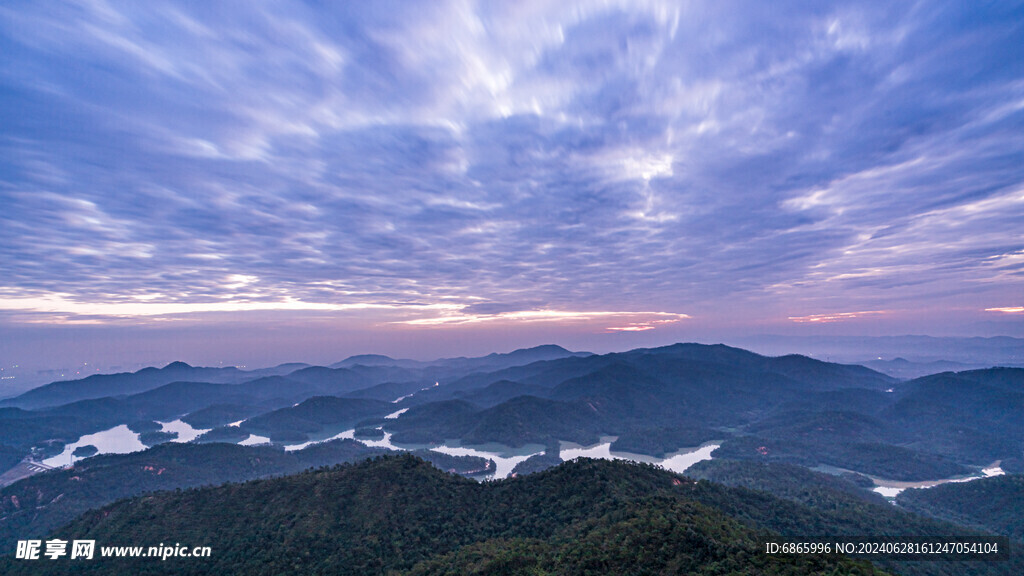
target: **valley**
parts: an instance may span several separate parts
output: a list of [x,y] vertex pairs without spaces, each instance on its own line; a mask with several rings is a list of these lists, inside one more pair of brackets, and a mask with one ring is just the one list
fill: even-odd
[[[776,470],[802,470],[808,485],[821,484],[831,502],[837,492],[875,506],[899,509],[909,488],[980,482],[1014,472],[1024,452],[1024,370],[1000,368],[931,375],[903,381],[860,366],[833,364],[799,356],[768,357],[721,345],[680,344],[597,356],[548,346],[481,358],[416,362],[379,358],[349,359],[327,367],[306,366],[248,380],[236,371],[216,372],[179,363],[142,371],[133,388],[131,374],[93,377],[74,383],[55,383],[3,401],[0,410],[0,444],[20,471],[0,492],[0,542],[47,534],[88,510],[146,492],[286,476],[314,466],[332,466],[386,454],[411,454],[445,470],[487,483],[512,480],[587,459],[625,462],[729,484],[738,476],[721,473],[738,465],[744,485],[785,499],[790,492]],[[916,511],[956,523],[955,516],[915,503]],[[43,464],[27,478],[25,461]],[[894,516],[892,522],[912,522],[905,516]]]
[[0,402],[0,437],[5,451],[33,457],[50,466],[68,465],[78,447],[93,445],[103,454],[145,449],[139,435],[125,426],[151,426],[163,441],[268,443],[291,450],[330,438],[353,438],[355,429],[381,429],[381,439],[355,438],[372,446],[475,448],[486,445],[504,447],[490,452],[503,457],[526,446],[541,448],[562,445],[595,446],[604,437],[616,437],[608,453],[634,454],[637,460],[665,459],[666,454],[716,441],[715,457],[778,461],[853,471],[876,478],[890,487],[974,475],[994,461],[1021,458],[1024,435],[1015,423],[1022,412],[1021,369],[991,369],[937,374],[903,382],[859,366],[832,364],[798,356],[766,357],[727,346],[681,345],[594,356],[547,346],[484,358],[415,363],[374,356],[371,367],[350,358],[332,367],[301,366],[292,372],[246,379],[238,370],[193,368],[181,363],[131,374],[90,377],[77,383],[72,402],[58,405],[73,383],[54,383]]

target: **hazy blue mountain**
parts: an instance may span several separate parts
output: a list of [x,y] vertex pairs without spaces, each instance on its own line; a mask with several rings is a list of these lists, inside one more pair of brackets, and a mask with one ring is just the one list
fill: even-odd
[[861,388],[845,388],[845,389],[817,392],[808,392],[789,399],[781,406],[779,410],[790,411],[842,411],[855,412],[868,415],[878,416],[897,401],[898,397],[895,393],[895,388],[890,388],[892,392]]
[[746,460],[793,463],[808,467],[825,465],[891,480],[913,482],[965,476],[980,470],[962,465],[947,455],[921,451],[890,443],[878,442],[846,442],[836,445],[824,444],[814,438],[771,438],[753,435],[744,435],[728,439],[713,453],[714,457]]
[[339,362],[330,365],[329,368],[349,368],[355,366],[387,366],[413,368],[421,368],[430,364],[429,362],[423,362],[414,360],[402,359],[395,359],[385,355],[373,354],[363,354],[351,356]]
[[236,426],[229,426],[222,425],[213,428],[195,438],[192,442],[197,444],[224,443],[236,444],[249,438],[250,433]]
[[[157,446],[160,465],[141,463],[145,452],[122,459],[100,456],[80,461],[74,469],[25,480],[20,492],[0,492],[0,529],[8,517],[27,525],[63,510],[62,522],[80,511],[78,499],[95,506],[146,489],[192,486],[181,478],[161,485],[173,467],[197,482],[219,482],[292,472],[361,450],[357,443],[330,444],[293,457],[272,446],[264,453],[209,442],[236,442],[256,433],[278,443],[300,442],[356,428],[362,438],[382,427],[400,445],[426,445],[456,442],[470,446],[495,443],[517,448],[530,443],[547,447],[546,453],[521,464],[516,474],[536,472],[556,465],[559,440],[592,445],[602,436],[616,436],[613,450],[658,456],[713,440],[721,443],[712,463],[700,464],[693,473],[735,486],[693,485],[693,500],[753,526],[804,538],[801,523],[811,522],[852,536],[877,521],[888,526],[946,530],[878,500],[864,474],[895,480],[932,480],[977,473],[980,467],[1000,459],[1008,472],[1024,468],[1024,368],[999,368],[939,373],[905,381],[865,368],[794,355],[770,357],[728,346],[689,343],[594,356],[549,346],[481,357],[418,362],[375,356],[352,357],[333,367],[282,365],[264,372],[194,368],[183,364],[44,386],[25,403],[45,402],[78,385],[86,395],[114,389],[120,392],[30,408],[12,405],[0,407],[0,465],[13,465],[32,448],[51,442],[50,451],[87,434],[125,423],[154,443],[164,441],[155,422],[181,417],[199,428],[213,428],[192,447]],[[935,517],[1016,535],[1022,512],[1013,506],[1017,485],[1005,480],[938,492],[935,502],[909,492],[906,501]],[[492,562],[511,547],[546,554],[569,550],[545,537],[527,536],[513,544],[471,540],[466,550],[408,561],[407,569],[427,570],[437,562],[462,562],[477,552]],[[471,473],[494,468],[484,460],[450,460],[427,453],[443,467]],[[842,478],[823,476],[805,469],[822,465],[853,471]],[[1004,504],[994,511],[970,505],[987,497]],[[126,475],[125,492],[112,485],[118,472]],[[542,522],[543,514],[519,516],[522,522]],[[597,467],[599,478],[621,473]],[[165,469],[151,482],[145,473]],[[988,524],[980,522],[986,514],[999,519]],[[495,515],[512,512],[501,503]]]
[[[718,457],[795,463],[810,466],[825,464],[894,479],[933,479],[970,472],[999,458],[1011,464],[1024,452],[1024,369],[995,369],[939,374],[903,382],[863,367],[830,363],[796,355],[769,357],[729,346],[688,343],[605,355],[576,354],[552,345],[475,358],[445,359],[430,363],[396,365],[383,356],[355,357],[339,368],[301,366],[285,375],[266,376],[234,383],[178,381],[152,386],[143,392],[88,399],[40,409],[0,408],[0,445],[23,452],[52,439],[55,448],[84,434],[139,420],[166,420],[181,417],[203,428],[217,428],[245,419],[238,430],[217,429],[205,439],[234,440],[247,433],[269,436],[276,442],[297,442],[360,426],[383,426],[400,443],[436,443],[452,440],[466,444],[496,442],[513,446],[562,440],[588,443],[603,435],[620,436],[616,448],[658,456],[711,439],[723,441]],[[112,379],[210,373],[179,363]],[[383,419],[386,414],[409,407],[398,419]],[[228,368],[212,374],[252,375]],[[42,387],[50,395],[69,382]]]
[[587,352],[573,352],[556,345],[543,345],[530,348],[519,349],[509,353],[493,353],[483,357],[475,358],[462,358],[446,359],[440,363],[447,366],[464,370],[496,370],[509,367],[527,365],[536,362],[554,360],[570,357],[586,357],[592,355]]
[[483,407],[488,407],[496,405],[516,397],[527,395],[541,396],[547,393],[548,389],[540,386],[505,380],[500,380],[482,388],[465,391],[455,391],[452,397],[467,401]]
[[394,359],[384,355],[370,354],[352,356],[330,366],[332,368],[352,367],[357,365],[370,366],[390,366],[417,369],[430,367],[452,369],[463,371],[496,370],[507,367],[524,365],[543,360],[550,360],[574,356],[589,356],[589,352],[572,352],[556,345],[549,344],[517,350],[507,353],[491,353],[486,356],[470,358],[464,357],[438,359],[431,361],[419,361],[403,359]]
[[[786,402],[796,403],[816,394],[836,394],[833,404],[844,404],[843,395],[862,397],[857,405],[878,413],[893,398],[877,389],[895,384],[894,379],[861,367],[831,364],[801,357],[768,358],[731,347],[686,344],[602,356],[570,357],[488,372],[478,372],[418,393],[399,406],[423,406],[425,410],[411,410],[396,421],[382,423],[399,438],[408,441],[438,441],[455,438],[472,442],[503,441],[513,446],[568,434],[559,439],[595,441],[600,433],[632,435],[626,442],[633,447],[644,446],[660,454],[688,445],[669,443],[722,437],[708,427],[735,427],[747,425],[776,413]],[[449,406],[448,399],[464,400],[457,416],[427,416],[431,405]],[[649,446],[635,437],[639,429],[657,430],[658,444]],[[548,411],[559,418],[548,418]],[[685,434],[679,424],[686,423]],[[557,401],[543,405],[543,400]]]
[[989,337],[937,337],[914,335],[873,337],[851,336],[806,336],[757,335],[733,339],[737,345],[769,355],[787,354],[796,351],[822,359],[848,363],[863,364],[873,361],[901,358],[913,363],[924,364],[935,362],[954,362],[970,367],[990,367],[995,366],[1024,367],[1024,339],[1005,336]]
[[343,395],[347,397],[360,398],[367,398],[393,402],[401,398],[407,397],[432,386],[435,381],[422,381],[399,382],[386,382],[365,388],[353,391]]
[[1024,452],[1020,455],[1011,457],[1001,460],[1001,467],[1007,474],[1019,474],[1024,475]]
[[654,456],[660,458],[684,448],[694,448],[711,441],[717,441],[733,435],[720,429],[709,428],[698,424],[688,424],[684,421],[678,424],[664,425],[654,425],[644,422],[618,430],[616,439],[611,445],[611,451]]
[[173,382],[134,395],[83,400],[37,410],[9,408],[0,410],[0,438],[4,444],[26,450],[44,441],[71,442],[83,435],[139,420],[171,420],[188,413],[216,404],[244,403],[260,413],[286,406],[306,398],[316,392],[310,386],[276,376],[263,378],[242,384],[220,384],[204,382]]
[[165,417],[176,416],[215,404],[228,403],[269,403],[280,404],[302,400],[319,391],[313,386],[280,376],[270,376],[238,384],[220,384],[196,382],[176,382],[124,398],[123,402],[128,409],[158,411]]
[[634,422],[661,422],[667,419],[677,420],[687,412],[688,400],[683,398],[686,392],[651,377],[629,365],[616,363],[583,376],[569,379],[549,390],[548,397],[556,400],[571,401],[587,406],[595,415],[610,423],[615,431]]
[[984,370],[936,374],[909,381],[898,387],[898,400],[882,414],[903,430],[905,440],[923,449],[953,456],[960,460],[979,465],[985,465],[997,459],[1019,456],[1024,450],[1024,373],[1024,368],[993,368]]
[[508,367],[492,371],[473,371],[445,381],[441,385],[416,393],[411,400],[416,403],[422,403],[452,398],[468,391],[481,389],[500,381],[518,382],[523,384],[547,388],[552,388],[567,379],[585,375],[615,362],[612,355],[591,355],[587,356],[571,356],[555,360],[541,360],[524,365]]
[[462,400],[444,400],[410,407],[401,417],[384,423],[386,430],[393,433],[393,442],[415,444],[439,444],[448,439],[461,438],[477,425],[480,407]]
[[24,450],[11,446],[0,444],[0,474],[9,470],[17,465],[25,458],[26,454]]
[[310,366],[309,364],[298,362],[292,362],[290,363],[284,363],[273,367],[256,369],[247,371],[248,377],[252,379],[267,376],[285,376],[293,372]]
[[889,360],[878,359],[862,362],[864,366],[885,374],[902,379],[911,379],[933,374],[950,371],[956,372],[990,367],[992,364],[975,365],[958,362],[946,361],[912,362],[900,357]]
[[306,384],[323,393],[331,393],[342,394],[370,386],[376,383],[369,379],[346,368],[339,368],[335,369],[316,366],[311,366],[293,372],[287,375],[289,379]]
[[[834,364],[799,356],[766,357],[730,347],[683,344],[634,352],[543,361],[489,373],[479,372],[416,394],[400,406],[422,405],[424,409],[411,411],[397,420],[382,423],[406,441],[491,440],[517,445],[563,434],[566,428],[545,417],[542,410],[528,411],[504,405],[523,395],[566,403],[551,405],[574,429],[579,438],[595,439],[598,434],[624,435],[624,445],[658,455],[692,444],[693,439],[726,439],[722,455],[800,463],[810,466],[829,464],[893,478],[934,479],[973,471],[963,466],[999,456],[1008,458],[1018,453],[1015,433],[996,434],[966,429],[951,411],[930,413],[930,420],[914,423],[908,414],[899,413],[901,402],[921,408],[930,404],[913,400],[925,383],[904,383],[862,367]],[[990,387],[1002,382],[996,393],[1003,415],[994,419],[1009,426],[1015,416],[1016,371],[993,371],[950,376],[959,385]],[[467,400],[457,417],[429,416],[432,405],[449,399]],[[959,446],[948,446],[941,430],[955,430]],[[962,403],[984,412],[991,402]],[[929,402],[949,403],[950,397],[944,394]],[[640,438],[645,434],[654,436],[649,442]],[[998,415],[987,412],[982,421]]]
[[215,403],[189,413],[181,417],[182,420],[197,429],[209,429],[243,420],[281,406],[274,406],[243,404]]
[[275,441],[305,441],[310,435],[333,430],[339,431],[349,428],[368,418],[381,417],[393,411],[394,404],[370,399],[344,398],[329,396],[315,396],[295,405],[252,417],[241,424],[241,430],[268,437]]
[[4,446],[16,448],[22,452],[23,456],[27,456],[31,448],[47,443],[53,445],[58,453],[63,443],[75,440],[82,435],[139,419],[137,415],[125,413],[119,410],[122,402],[111,398],[93,400],[86,400],[50,409],[35,411],[12,408],[4,409],[0,415],[0,440]]
[[864,388],[883,390],[891,386],[896,380],[889,376],[859,365],[850,365],[826,362],[800,355],[788,355],[779,357],[766,358],[763,364],[763,369],[789,377],[789,378],[817,389],[834,390],[845,388]]
[[553,439],[570,441],[585,444],[595,443],[606,426],[602,424],[602,415],[594,407],[580,403],[563,402],[530,396],[519,396],[495,406],[484,409],[474,415],[474,426],[460,437],[463,442],[469,444],[484,444],[492,442],[517,447],[529,444],[547,444]]
[[375,366],[353,365],[354,366],[340,368],[310,367],[290,373],[289,378],[316,386],[321,393],[335,395],[342,395],[383,383],[394,382],[406,382],[422,380],[423,376],[420,371],[394,366]]
[[237,382],[252,378],[247,373],[234,367],[222,368],[196,368],[182,362],[174,362],[162,368],[145,368],[133,373],[123,373],[107,375],[93,375],[79,380],[54,382],[31,390],[16,397],[0,401],[0,406],[14,406],[33,409],[64,404],[78,400],[133,394],[176,381],[217,382]]
[[637,362],[642,362],[644,366],[656,366],[687,365],[683,361],[692,361],[712,365],[727,366],[734,370],[775,374],[804,385],[803,389],[832,390],[851,387],[885,389],[895,382],[893,378],[858,365],[847,365],[825,362],[804,356],[792,354],[778,357],[767,357],[744,350],[723,345],[677,344],[653,349],[640,349],[616,355]]

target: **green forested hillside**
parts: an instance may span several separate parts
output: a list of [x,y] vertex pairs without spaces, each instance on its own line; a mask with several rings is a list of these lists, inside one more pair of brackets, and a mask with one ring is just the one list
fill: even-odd
[[1024,542],[1024,475],[1014,474],[976,480],[965,483],[950,483],[927,489],[910,489],[899,494],[896,501],[900,506],[909,510],[960,524],[974,526]]
[[[331,469],[311,470],[297,475],[217,487],[140,496],[87,513],[54,534],[63,539],[95,539],[97,543],[148,546],[170,541],[213,548],[211,559],[111,559],[77,563],[0,560],[4,574],[108,574],[623,574],[872,574],[875,569],[864,561],[831,556],[767,556],[759,544],[764,538],[806,541],[872,536],[888,540],[913,534],[944,538],[983,535],[853,496],[847,486],[836,489],[821,481],[802,497],[796,484],[785,485],[782,467],[772,472],[787,500],[764,492],[694,481],[648,465],[580,459],[543,472],[499,482],[481,484],[443,473],[412,456],[403,454]],[[1019,573],[1023,565],[1018,557],[1007,562],[876,562],[888,572],[909,575],[998,575]],[[719,471],[726,477],[742,478],[750,472],[738,468]]]
[[[0,551],[7,551],[17,539],[38,538],[87,510],[105,505],[122,498],[155,491],[214,485],[296,473],[309,468],[356,461],[387,453],[386,449],[368,447],[351,440],[335,440],[312,445],[302,450],[288,451],[269,446],[243,446],[221,443],[199,444],[163,444],[143,452],[101,456],[80,460],[71,468],[51,471],[26,478],[0,490]],[[413,452],[416,456],[447,472],[475,477],[494,471],[494,462],[477,456],[453,456],[425,450]]]
[[683,447],[695,447],[709,441],[721,438],[724,434],[719,430],[689,425],[683,425],[652,427],[645,427],[641,425],[634,428],[628,428],[621,432],[611,446],[611,451],[650,455],[660,458]]
[[818,436],[808,435],[804,436],[746,436],[728,439],[713,454],[717,458],[748,459],[773,462],[788,462],[810,467],[825,464],[883,478],[902,481],[918,481],[933,480],[957,476],[965,476],[975,471],[939,455],[921,452],[901,446],[882,443],[856,442],[831,443],[825,442]]
[[56,533],[59,537],[144,545],[172,542],[213,548],[210,559],[126,560],[19,562],[5,558],[5,574],[402,574],[627,574],[877,574],[866,562],[838,557],[786,557],[765,555],[757,542],[764,534],[693,497],[695,484],[653,467],[616,462],[580,460],[525,478],[482,484],[445,474],[411,456],[398,456],[275,479],[139,497],[88,513]]
[[942,373],[916,379],[902,385],[898,401],[882,413],[883,417],[904,430],[904,441],[911,441],[916,449],[946,455],[965,463],[983,466],[996,460],[1019,456],[1024,448],[1024,428],[1021,424],[1024,413],[1024,368],[991,368],[954,373]]
[[513,469],[512,474],[518,476],[531,474],[543,471],[556,466],[560,465],[562,461],[559,455],[559,450],[557,446],[550,446],[543,453],[536,454],[517,464]]
[[834,508],[841,503],[859,504],[870,503],[889,509],[891,505],[880,495],[857,483],[861,479],[851,475],[845,476],[836,476],[815,472],[798,465],[779,463],[714,459],[698,462],[686,470],[686,475],[699,479],[708,480],[728,486],[741,487],[767,492],[776,496],[821,508]]
[[292,452],[270,447],[223,444],[186,445],[173,443],[163,444],[143,452],[120,455],[103,455],[78,461],[72,468],[51,471],[24,479],[0,490],[0,550],[10,550],[16,540],[42,537],[50,530],[69,521],[83,512],[129,496],[151,491],[219,484],[298,472],[307,468],[356,460],[383,453],[382,449],[370,448],[351,441],[333,441]]

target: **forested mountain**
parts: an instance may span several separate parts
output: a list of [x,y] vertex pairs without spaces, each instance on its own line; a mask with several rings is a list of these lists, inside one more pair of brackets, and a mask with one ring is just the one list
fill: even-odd
[[[1024,369],[992,369],[938,374],[903,382],[862,367],[833,364],[799,356],[767,357],[722,345],[681,344],[598,356],[549,346],[484,357],[415,362],[376,356],[351,358],[329,367],[295,365],[251,373],[200,369],[182,365],[53,385],[19,400],[27,405],[51,400],[73,383],[83,388],[70,398],[117,388],[117,394],[46,406],[0,408],[0,464],[13,467],[20,457],[53,454],[82,436],[125,425],[154,444],[175,438],[160,423],[180,419],[208,432],[190,444],[165,444],[141,453],[87,457],[70,469],[45,472],[0,490],[0,538],[16,539],[57,526],[87,509],[147,492],[291,474],[312,466],[347,461],[384,452],[366,445],[441,450],[416,452],[446,470],[492,478],[501,460],[520,477],[506,485],[539,479],[582,473],[577,465],[559,466],[567,442],[588,446],[603,443],[613,456],[670,458],[677,450],[714,442],[713,461],[692,468],[695,475],[732,486],[699,482],[687,497],[726,517],[697,541],[727,536],[739,543],[727,555],[748,559],[749,530],[773,530],[788,537],[861,536],[882,525],[892,534],[953,533],[951,525],[906,514],[904,508],[967,526],[998,531],[1016,538],[1023,508],[1012,486],[987,482],[1003,499],[986,524],[984,507],[955,502],[954,491],[973,503],[984,496],[948,487],[923,497],[909,490],[893,506],[870,491],[876,481],[919,481],[975,475],[998,459],[1010,473],[1024,462]],[[668,500],[656,507],[619,501],[626,515],[611,517],[607,511],[560,521],[540,532],[522,531],[495,518],[508,507],[486,495],[512,488],[450,488],[469,499],[470,519],[481,532],[463,537],[456,529],[447,548],[418,533],[401,533],[398,556],[381,559],[384,538],[376,531],[361,552],[318,551],[308,565],[314,571],[359,553],[358,566],[437,574],[484,565],[500,572],[511,557],[524,554],[533,559],[511,568],[543,572],[564,561],[583,570],[594,546],[609,551],[608,566],[619,566],[622,541],[641,546],[676,546],[672,515],[691,518],[694,504]],[[670,571],[683,565],[696,573],[734,564],[702,563],[719,552],[708,549],[696,558],[673,552],[651,555],[652,565]],[[523,455],[518,460],[450,457],[442,451],[469,446]],[[373,484],[363,496],[384,502],[407,489]],[[897,568],[881,563],[899,573],[954,574],[953,568]],[[287,452],[281,448],[336,437],[356,438]],[[762,558],[760,568],[785,571],[796,566]],[[280,489],[325,490],[282,478]],[[366,520],[373,526],[392,525],[401,505],[393,504],[394,518]],[[267,437],[275,446],[245,447],[226,443],[257,442]],[[334,482],[335,472],[320,472],[309,477]],[[377,470],[403,476],[392,461]],[[537,514],[539,503],[512,499]],[[1001,573],[986,562],[975,573]],[[832,470],[838,477],[811,472],[808,468]],[[423,508],[418,514],[435,517],[437,510]],[[131,509],[118,504],[118,518]],[[329,520],[347,531],[345,521]],[[522,517],[527,526],[540,520]]]
[[965,483],[949,483],[929,489],[908,489],[897,496],[897,504],[906,509],[963,525],[972,526],[1009,537],[1024,544],[1024,475],[1014,474],[981,479]]
[[80,400],[137,393],[175,381],[235,382],[253,378],[244,372],[233,367],[225,368],[195,368],[183,362],[174,362],[160,369],[152,367],[142,369],[133,373],[122,373],[107,375],[99,374],[90,376],[80,380],[55,382],[33,389],[14,398],[0,401],[0,406],[13,406],[31,409],[64,404]]
[[[838,365],[794,355],[771,358],[723,345],[680,344],[605,355],[573,353],[553,345],[482,357],[416,362],[373,356],[350,358],[332,367],[297,366],[290,373],[234,382],[163,381],[173,374],[237,379],[245,372],[225,369],[200,369],[177,363],[164,368],[48,385],[13,400],[23,403],[49,397],[73,384],[87,396],[112,387],[140,391],[31,410],[13,407],[0,409],[0,447],[6,452],[54,451],[81,436],[133,421],[182,419],[199,427],[219,429],[204,439],[243,440],[250,433],[286,444],[328,437],[346,428],[383,427],[399,443],[436,444],[448,441],[501,444],[509,447],[570,441],[589,445],[603,436],[617,437],[616,450],[659,456],[712,439],[723,443],[716,457],[832,466],[894,480],[927,480],[970,474],[998,459],[1012,465],[1024,452],[1024,432],[1017,423],[1024,418],[1024,369],[997,369],[938,374],[902,383],[861,366]],[[237,431],[217,428],[243,421]],[[405,409],[396,419],[384,416]]]
[[307,440],[309,435],[325,431],[333,433],[349,428],[353,428],[358,423],[369,418],[382,417],[394,410],[393,404],[376,400],[348,398],[342,398],[331,396],[315,396],[295,405],[270,412],[247,419],[240,427],[244,431],[267,436],[272,440],[299,442]]
[[93,512],[55,533],[62,538],[90,538],[99,542],[178,542],[212,547],[210,559],[171,558],[166,561],[111,559],[82,562],[7,562],[5,574],[59,573],[208,574],[442,574],[467,573],[485,566],[488,573],[603,573],[770,574],[872,573],[867,562],[837,557],[785,557],[764,555],[757,541],[764,534],[694,497],[694,484],[654,468],[620,463],[587,461],[566,464],[548,472],[493,484],[480,484],[442,473],[412,457],[389,457],[357,465],[216,488],[157,494],[129,500]]
[[[123,498],[154,491],[213,485],[295,473],[311,468],[361,460],[389,452],[385,449],[368,447],[351,440],[336,440],[289,452],[268,446],[240,446],[222,443],[191,445],[167,443],[143,452],[113,455],[102,455],[80,461],[73,467],[33,476],[0,490],[0,550],[10,550],[18,539],[41,538],[54,528],[70,521],[83,512]],[[449,472],[476,476],[490,465],[481,458],[450,456],[434,452],[420,451],[418,456]]]
[[815,472],[801,466],[783,463],[726,460],[708,460],[697,463],[686,471],[686,475],[698,479],[708,480],[728,486],[746,488],[767,492],[778,497],[821,508],[834,508],[838,502],[856,505],[867,503],[881,505],[888,510],[892,508],[884,498],[876,493],[864,490],[865,485],[870,486],[870,478],[851,474],[840,476]]
[[1000,459],[1021,455],[1021,448],[1024,442],[1024,368],[993,368],[956,373],[941,373],[912,380],[901,386],[898,400],[881,414],[906,432],[901,440],[912,443],[915,448],[935,453],[946,454],[962,462],[981,465]]
[[[542,573],[831,574],[880,573],[865,562],[832,555],[773,556],[763,553],[764,540],[879,537],[921,530],[940,538],[988,536],[902,512],[889,505],[868,502],[822,485],[815,489],[825,499],[809,503],[704,481],[698,482],[647,465],[582,459],[525,477],[482,484],[447,475],[411,456],[398,456],[267,480],[204,489],[160,493],[123,501],[86,514],[53,534],[58,537],[145,544],[170,541],[213,548],[210,559],[171,558],[166,561],[113,559],[84,562],[7,562],[8,574],[110,573],[161,574],[215,573],[220,574],[370,574]],[[1008,574],[1024,566],[1018,557],[1005,562],[900,562],[885,558],[875,561],[887,570],[909,575]]]

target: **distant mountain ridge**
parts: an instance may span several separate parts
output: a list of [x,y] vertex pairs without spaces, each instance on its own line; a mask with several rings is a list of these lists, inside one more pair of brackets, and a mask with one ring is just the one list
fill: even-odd
[[87,399],[138,393],[153,388],[176,381],[186,380],[216,382],[220,383],[235,382],[246,377],[245,373],[233,367],[225,368],[195,368],[183,362],[173,362],[162,368],[145,368],[132,373],[122,373],[107,375],[92,375],[80,380],[54,382],[31,390],[11,399],[0,400],[0,406],[13,406],[34,409]]
[[[945,370],[968,370],[995,366],[1024,367],[1024,338],[1005,336],[983,337],[939,337],[915,335],[866,337],[862,336],[810,336],[755,335],[732,339],[737,345],[768,355],[778,355],[798,351],[806,355],[838,362],[862,364],[901,378],[913,378]],[[887,364],[899,357],[910,364],[897,363]],[[929,367],[938,368],[928,372]]]
[[584,357],[592,354],[588,352],[572,352],[558,345],[548,344],[529,348],[518,349],[508,353],[491,353],[482,357],[469,358],[465,357],[445,358],[429,361],[420,361],[400,359],[394,359],[384,355],[370,354],[352,356],[330,366],[332,368],[346,368],[358,365],[375,366],[391,366],[409,368],[425,368],[429,367],[465,370],[477,370],[486,368],[493,370],[528,364],[536,361],[551,360],[569,357]]
[[0,400],[0,406],[11,406],[32,409],[44,408],[81,400],[135,394],[173,382],[182,381],[232,384],[267,376],[286,374],[309,366],[301,363],[284,364],[277,367],[246,371],[233,367],[216,368],[194,367],[184,362],[175,361],[162,368],[148,367],[132,372],[92,375],[79,380],[58,381],[35,388],[13,398]]
[[[831,363],[797,355],[770,357],[726,345],[680,344],[600,355],[572,352],[553,344],[475,358],[444,359],[416,364],[379,355],[353,356],[337,368],[288,364],[288,374],[268,376],[228,369],[203,369],[177,363],[158,369],[46,385],[15,401],[54,403],[68,386],[81,385],[80,395],[93,395],[113,388],[122,393],[134,377],[143,391],[89,399],[34,409],[0,407],[0,445],[9,453],[58,453],[63,445],[89,434],[131,422],[182,420],[213,431],[202,440],[241,441],[253,435],[281,444],[317,441],[354,428],[393,434],[395,443],[436,445],[448,441],[521,447],[527,444],[557,447],[560,441],[594,445],[604,436],[616,437],[616,447],[658,457],[711,440],[721,442],[717,457],[839,467],[894,480],[928,480],[966,474],[999,458],[1011,462],[1023,452],[1024,436],[1015,422],[1024,417],[1020,369],[997,369],[937,375],[904,382],[861,366]],[[188,381],[201,376],[230,382]]]
[[[498,369],[537,361],[574,356],[586,356],[590,353],[572,352],[555,345],[542,345],[533,348],[521,349],[505,354],[493,353],[483,357],[443,359],[427,362],[408,360],[396,360],[383,355],[372,354],[353,356],[326,368],[300,363],[286,363],[276,367],[246,371],[233,367],[218,368],[194,367],[184,362],[175,361],[161,368],[149,367],[133,372],[93,375],[77,380],[57,381],[32,389],[13,398],[0,400],[0,407],[8,406],[30,409],[44,408],[81,400],[135,394],[177,381],[220,383],[239,383],[267,376],[291,376],[300,381],[338,380],[347,376],[354,380],[368,368],[428,368],[464,371],[483,368]],[[375,384],[388,380],[416,379],[416,375],[397,370],[387,379],[376,378]],[[356,389],[361,382],[354,382],[348,386],[349,391]]]

